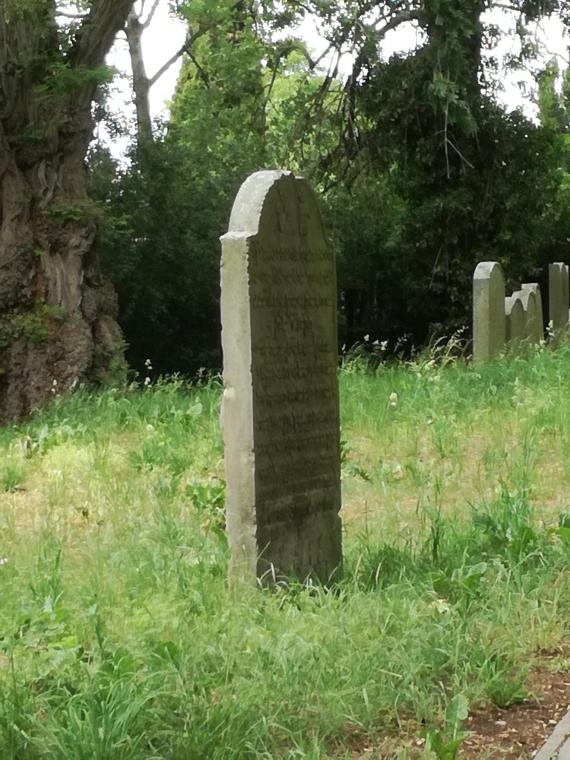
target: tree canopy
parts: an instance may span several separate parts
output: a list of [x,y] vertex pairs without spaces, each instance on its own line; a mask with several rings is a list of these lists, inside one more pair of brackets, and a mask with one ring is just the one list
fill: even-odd
[[[511,280],[539,276],[548,260],[567,258],[569,230],[568,75],[554,62],[546,63],[537,81],[538,120],[500,104],[494,47],[504,33],[489,14],[498,10],[510,13],[520,42],[517,66],[527,66],[537,52],[531,25],[551,15],[570,25],[567,3],[556,0],[441,0],[236,2],[232,0],[176,0],[167,4],[188,26],[183,48],[164,50],[164,66],[148,74],[142,56],[141,37],[159,2],[22,0],[0,0],[0,200],[3,208],[0,247],[0,400],[3,416],[21,415],[50,394],[54,381],[62,387],[111,376],[122,367],[120,322],[132,368],[141,369],[149,358],[158,372],[194,372],[200,367],[220,367],[218,300],[219,236],[225,231],[233,197],[247,175],[258,168],[283,167],[306,176],[319,192],[337,254],[340,304],[349,344],[367,334],[395,345],[405,335],[418,346],[437,333],[447,334],[468,322],[471,273],[479,260],[499,259]],[[105,58],[117,33],[125,32],[131,53],[138,129],[130,135],[129,160],[113,158],[104,142],[91,143],[96,118],[112,118],[104,95],[112,74]],[[182,54],[183,64],[167,123],[151,124],[147,93],[170,62]],[[389,35],[404,24],[416,28],[418,43],[414,50],[388,57],[383,53]],[[317,56],[295,29],[310,16],[327,43]]]

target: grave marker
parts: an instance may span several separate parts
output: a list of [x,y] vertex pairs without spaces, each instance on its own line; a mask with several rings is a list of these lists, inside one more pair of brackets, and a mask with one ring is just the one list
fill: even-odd
[[568,325],[570,304],[569,301],[569,270],[568,266],[560,262],[549,264],[549,320],[551,324],[554,335],[565,329]]
[[525,337],[526,321],[525,311],[522,300],[518,295],[514,294],[515,295],[505,298],[506,330],[506,339],[508,350],[513,353],[518,353]]
[[524,283],[520,286],[523,291],[528,290],[532,291],[535,295],[535,308],[534,315],[527,322],[527,336],[532,344],[537,344],[544,340],[544,324],[542,300],[540,287],[538,283]]
[[506,334],[505,296],[505,282],[501,266],[498,262],[480,262],[475,271],[473,281],[473,360],[478,361],[485,361],[493,358],[502,352],[505,348]]
[[342,561],[340,506],[340,453],[337,366],[336,278],[334,257],[323,224],[315,195],[306,181],[283,171],[260,171],[250,176],[239,189],[232,210],[228,233],[222,237],[221,288],[222,339],[224,358],[223,416],[227,489],[227,525],[231,554],[230,577],[252,582],[256,576],[271,581],[292,573],[302,581],[310,576],[326,582],[338,572]]
[[537,344],[537,322],[538,322],[536,293],[533,289],[527,288],[523,288],[512,295],[520,297],[524,306],[525,316],[525,343],[529,345]]

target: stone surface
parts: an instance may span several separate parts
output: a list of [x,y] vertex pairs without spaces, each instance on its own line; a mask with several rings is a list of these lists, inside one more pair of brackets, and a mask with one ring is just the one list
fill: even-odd
[[522,299],[516,295],[505,298],[506,332],[506,341],[509,352],[514,353],[519,352],[526,333],[526,315]]
[[568,326],[569,312],[570,305],[569,300],[569,269],[567,265],[561,262],[557,262],[549,265],[549,319],[553,331],[555,335]]
[[523,291],[528,290],[532,291],[535,295],[535,312],[533,317],[527,321],[527,334],[531,342],[535,345],[544,339],[544,323],[542,299],[540,287],[538,283],[524,283],[520,286]]
[[529,288],[523,288],[512,295],[520,298],[524,306],[525,316],[525,341],[526,345],[532,345],[538,343],[537,334],[537,324],[538,320],[537,311],[537,301],[535,291]]
[[227,489],[227,526],[231,552],[230,579],[252,581],[258,576],[268,582],[291,574],[302,580],[312,576],[326,583],[339,571],[342,559],[340,508],[340,462],[335,263],[314,193],[305,181],[282,171],[261,171],[250,176],[243,184],[234,203],[228,233],[222,237],[221,299],[224,370],[223,419]]
[[501,353],[505,349],[506,333],[505,294],[505,281],[501,266],[498,262],[480,262],[475,271],[473,281],[473,360],[478,361],[483,361],[491,359]]
[[555,727],[550,737],[540,750],[534,756],[534,760],[570,760],[570,710]]

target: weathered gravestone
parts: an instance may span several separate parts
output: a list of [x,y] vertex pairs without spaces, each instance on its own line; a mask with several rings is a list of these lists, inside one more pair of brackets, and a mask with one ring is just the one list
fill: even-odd
[[505,282],[501,266],[498,262],[480,262],[476,268],[473,280],[473,360],[478,361],[483,361],[491,359],[501,353],[505,349],[506,333],[505,296]]
[[521,286],[522,291],[532,291],[535,296],[535,307],[534,314],[527,313],[527,323],[526,330],[529,341],[533,344],[537,344],[544,340],[544,324],[542,300],[540,287],[538,283],[523,283]]
[[519,297],[523,303],[525,314],[525,343],[528,345],[535,345],[540,339],[538,336],[538,305],[535,290],[523,287],[521,290],[515,292],[513,295]]
[[549,264],[549,318],[554,335],[565,329],[568,325],[570,304],[569,301],[569,270],[568,266],[560,262]]
[[526,319],[525,310],[521,299],[516,293],[512,296],[505,298],[506,332],[506,339],[508,350],[512,353],[519,353],[521,344],[525,337],[526,323]]
[[223,418],[227,488],[227,525],[231,554],[230,578],[252,581],[257,576],[269,581],[291,574],[301,579],[313,577],[325,582],[340,570],[341,559],[339,404],[337,374],[336,277],[333,253],[325,232],[315,195],[306,181],[283,171],[260,171],[250,176],[240,188],[232,210],[228,233],[222,239],[221,304],[224,369]]

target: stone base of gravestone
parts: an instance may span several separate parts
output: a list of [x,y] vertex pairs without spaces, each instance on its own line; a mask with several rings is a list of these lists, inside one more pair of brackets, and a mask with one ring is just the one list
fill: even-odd
[[253,582],[256,577],[269,582],[292,576],[302,580],[312,577],[326,583],[337,575],[342,563],[339,416],[335,262],[313,191],[305,181],[282,171],[261,171],[249,177],[241,187],[233,206],[228,233],[222,237],[221,305],[224,372],[223,417],[227,490],[227,524],[231,555],[230,578]]

